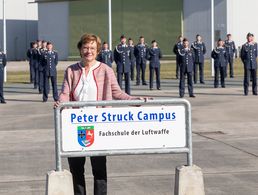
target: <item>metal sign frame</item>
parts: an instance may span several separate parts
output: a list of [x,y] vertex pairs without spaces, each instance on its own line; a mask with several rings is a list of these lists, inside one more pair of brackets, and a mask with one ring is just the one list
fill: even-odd
[[[101,156],[124,155],[150,154],[170,154],[187,153],[187,165],[191,167],[193,163],[192,154],[192,142],[191,119],[191,106],[188,100],[182,99],[172,99],[170,100],[150,100],[146,101],[142,100],[122,100],[100,101],[78,102],[69,102],[61,103],[58,107],[54,109],[55,129],[55,142],[56,164],[56,171],[62,171],[62,166],[61,157],[69,157],[92,156]],[[158,105],[162,106],[167,105],[184,106],[185,110],[185,116],[186,146],[177,148],[169,148],[147,149],[130,149],[116,150],[90,151],[62,152],[61,145],[62,141],[61,132],[61,118],[62,108],[73,107],[79,108],[87,106],[97,106],[101,107],[114,106],[118,107],[125,106],[137,106]]]

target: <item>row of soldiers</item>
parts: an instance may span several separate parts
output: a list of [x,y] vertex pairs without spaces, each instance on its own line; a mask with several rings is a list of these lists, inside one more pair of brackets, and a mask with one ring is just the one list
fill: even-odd
[[43,41],[39,40],[38,40],[31,43],[31,48],[29,48],[27,52],[27,56],[29,60],[30,72],[30,82],[34,84],[34,89],[38,89],[39,93],[39,94],[43,94],[43,102],[47,102],[50,87],[49,84],[49,80],[51,80],[53,95],[54,100],[57,101],[58,99],[57,78],[57,72],[56,67],[58,63],[58,55],[57,51],[53,50],[53,44],[44,40]]
[[[180,76],[179,93],[180,97],[184,97],[185,89],[185,75],[187,76],[189,96],[194,98],[192,78],[193,76],[195,84],[197,81],[197,72],[196,70],[199,65],[200,77],[200,83],[204,84],[203,72],[204,62],[204,55],[206,52],[205,44],[201,40],[200,34],[196,36],[196,40],[189,48],[189,42],[186,38],[182,40],[182,44],[178,42],[174,48],[174,50],[177,55],[177,71],[179,71]],[[227,63],[230,67],[230,77],[233,78],[234,77],[233,70],[233,62],[234,54],[236,51],[234,42],[231,39],[231,34],[228,34],[225,42],[221,39],[217,40],[217,45],[211,53],[211,56],[214,60],[214,68],[215,72],[214,83],[214,88],[217,88],[219,84],[219,76],[220,74],[221,87],[225,89],[225,79],[227,72]],[[247,41],[242,47],[240,56],[242,61],[244,65],[244,95],[248,95],[248,89],[250,79],[252,82],[252,89],[253,95],[257,95],[257,48],[257,43],[254,42],[254,36],[252,33],[248,33],[246,39],[247,37]]]
[[130,37],[128,40],[128,45],[127,43],[127,39],[125,35],[121,35],[120,39],[120,43],[116,46],[113,52],[108,49],[108,45],[105,41],[103,44],[103,48],[98,56],[97,60],[103,62],[111,67],[114,60],[116,64],[117,79],[120,86],[122,89],[122,83],[123,77],[125,82],[125,92],[130,94],[130,80],[134,82],[134,76],[135,64],[136,66],[136,85],[147,85],[145,75],[147,59],[150,61],[149,66],[150,72],[149,87],[151,91],[153,88],[154,71],[156,76],[156,87],[159,91],[161,89],[160,82],[160,59],[162,58],[162,54],[160,49],[158,46],[157,41],[153,40],[150,47],[146,44],[143,36],[139,36],[139,44],[134,45],[133,41]]

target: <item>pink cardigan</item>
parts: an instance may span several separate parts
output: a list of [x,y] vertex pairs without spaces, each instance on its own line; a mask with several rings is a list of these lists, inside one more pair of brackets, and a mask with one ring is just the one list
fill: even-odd
[[[124,100],[128,100],[139,99],[137,98],[129,95],[122,91],[117,82],[113,69],[108,66],[108,65],[101,63],[98,67],[93,70],[93,74],[97,87],[97,101],[106,100],[111,100],[115,99]],[[82,72],[81,64],[77,63],[72,65],[71,65],[66,69],[63,83],[61,92],[59,96],[59,101],[62,102],[75,101],[73,95],[75,89],[80,79]]]

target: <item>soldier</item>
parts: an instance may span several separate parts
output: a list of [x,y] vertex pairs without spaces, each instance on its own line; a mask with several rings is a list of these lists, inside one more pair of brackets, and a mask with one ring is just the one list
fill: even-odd
[[47,50],[47,43],[44,39],[42,42],[42,47],[38,49],[39,55],[39,92],[41,95],[43,91],[44,81],[44,73],[43,60],[44,54]]
[[37,89],[39,81],[39,70],[38,72],[39,64],[38,66],[39,62],[39,52],[37,48],[37,42],[34,42],[33,45],[33,47],[31,51],[31,55],[32,71],[32,79],[34,83],[34,89]]
[[126,38],[123,34],[120,38],[120,44],[117,45],[114,51],[114,61],[116,62],[117,68],[117,77],[118,83],[121,89],[122,89],[122,84],[123,76],[124,74],[125,86],[125,92],[130,95],[130,71],[131,64],[130,60],[131,56],[130,49],[126,43]]
[[135,66],[135,61],[136,61],[134,53],[134,47],[135,47],[132,39],[130,37],[128,40],[128,47],[130,48],[131,58],[130,57],[131,65],[131,72],[130,77],[131,75],[131,81],[134,81],[134,77],[135,73],[134,74]]
[[50,86],[49,85],[49,78],[51,81],[53,93],[53,97],[54,101],[58,101],[57,79],[57,72],[56,67],[58,63],[58,52],[53,50],[53,46],[51,42],[47,42],[47,50],[44,54],[42,62],[43,62],[44,83],[43,90],[43,102],[47,102],[48,98],[49,90]]
[[227,65],[225,67],[225,77],[227,77],[227,67],[229,63],[230,72],[229,75],[230,73],[230,78],[234,78],[234,69],[233,71],[234,65],[233,66],[234,60],[234,54],[236,53],[236,49],[234,41],[232,41],[232,36],[231,34],[227,34],[227,40],[225,40],[225,47],[227,54]]
[[33,73],[32,60],[32,54],[33,42],[31,42],[30,45],[30,47],[27,51],[27,56],[29,60],[29,64],[30,76],[30,83],[33,83],[34,82],[32,74],[33,74],[32,71]]
[[140,35],[139,42],[135,47],[134,50],[134,54],[136,58],[136,68],[137,72],[136,77],[136,85],[140,85],[140,73],[141,71],[142,81],[142,85],[147,85],[147,83],[145,79],[145,75],[146,65],[147,56],[148,48],[144,41],[144,37]]
[[4,98],[3,90],[4,76],[4,69],[6,65],[6,55],[2,52],[0,50],[0,102],[1,104],[5,104],[6,102]]
[[178,52],[179,50],[183,49],[183,38],[181,35],[178,37],[178,41],[174,46],[173,51],[176,56],[176,79],[179,79],[180,72],[179,67],[180,69],[180,63],[179,65],[180,61],[180,56]]
[[219,75],[220,73],[221,87],[224,88],[225,88],[225,68],[227,64],[227,55],[228,55],[226,51],[225,47],[223,47],[223,42],[220,38],[217,43],[217,47],[212,51],[211,56],[214,60],[214,68],[215,72],[214,83],[214,88],[218,88],[218,83]]
[[192,42],[192,46],[191,46],[194,52],[194,56],[195,60],[194,65],[194,82],[196,85],[198,78],[197,80],[198,65],[199,67],[199,72],[200,82],[201,84],[205,84],[204,79],[204,56],[206,52],[206,47],[204,43],[202,42],[202,38],[198,33],[196,36],[196,40],[193,44]]
[[108,65],[110,67],[112,67],[113,58],[113,54],[111,50],[109,50],[109,48],[108,43],[104,42],[103,43],[102,50],[100,52],[97,58],[97,60]]
[[250,78],[251,75],[252,83],[252,89],[253,95],[257,95],[257,60],[256,62],[257,54],[257,44],[258,43],[254,42],[254,36],[252,33],[248,33],[247,36],[247,41],[243,46],[242,44],[241,53],[241,59],[244,65],[244,95],[247,96],[248,94],[248,90]]
[[150,62],[149,66],[150,74],[150,90],[154,89],[153,88],[153,82],[154,72],[155,70],[156,78],[156,86],[158,90],[161,90],[160,85],[160,59],[162,58],[162,54],[160,48],[158,46],[156,41],[154,40],[153,39],[151,48],[149,50],[149,58]]
[[193,98],[195,97],[193,90],[192,75],[194,64],[194,54],[191,48],[189,48],[189,41],[185,38],[184,37],[183,44],[184,48],[178,51],[178,52],[180,56],[180,77],[179,92],[180,98],[182,98],[184,97],[185,89],[185,75],[187,75],[187,79],[189,96]]

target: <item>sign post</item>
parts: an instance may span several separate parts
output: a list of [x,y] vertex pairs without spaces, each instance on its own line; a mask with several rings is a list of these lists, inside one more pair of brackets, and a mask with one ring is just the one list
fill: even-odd
[[[111,155],[153,154],[170,153],[187,153],[187,165],[192,167],[192,145],[191,122],[191,111],[190,104],[187,100],[181,99],[175,99],[173,100],[150,100],[146,102],[142,100],[124,101],[107,101],[85,102],[76,102],[62,103],[55,111],[56,152],[56,171],[62,171],[61,157],[96,156]],[[105,107],[109,106],[109,108],[95,108],[98,107]],[[76,106],[76,110],[71,108]],[[138,105],[142,107],[134,107]]]

